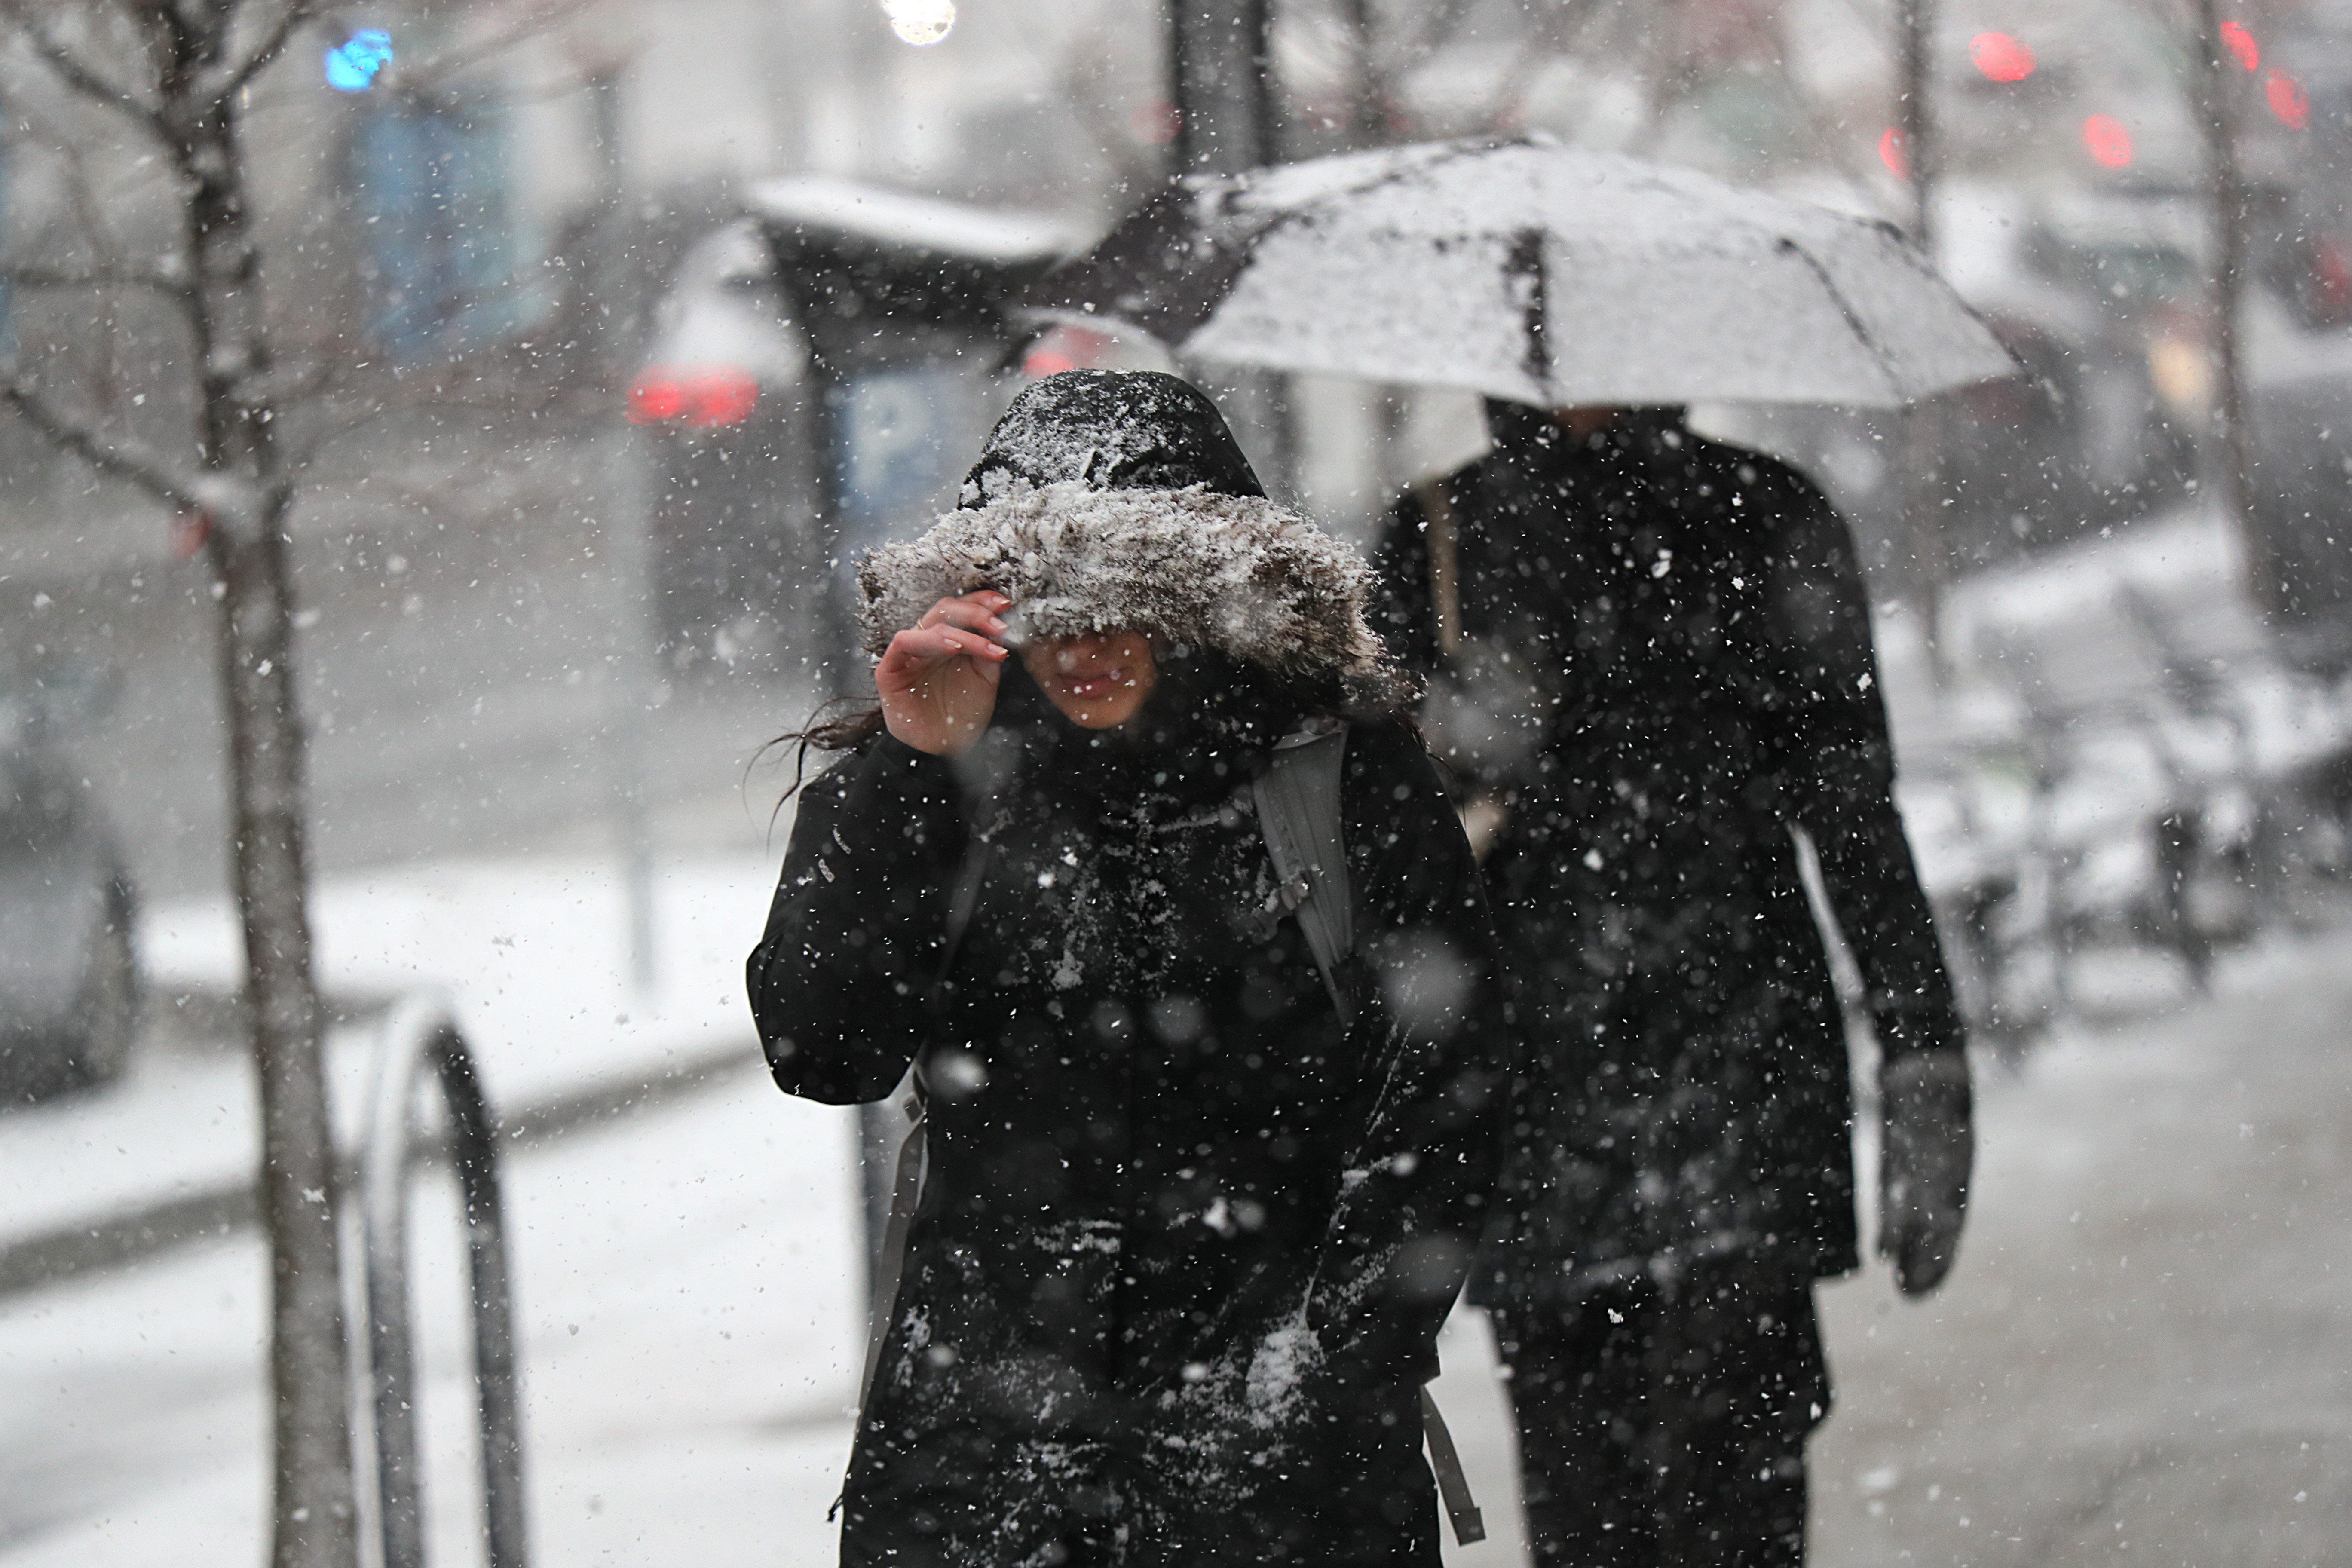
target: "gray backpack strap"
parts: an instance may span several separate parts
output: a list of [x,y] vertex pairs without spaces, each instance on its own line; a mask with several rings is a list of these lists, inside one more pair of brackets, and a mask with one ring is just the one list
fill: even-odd
[[1281,900],[1296,916],[1343,1025],[1352,1021],[1353,1005],[1341,979],[1341,963],[1354,949],[1352,902],[1346,861],[1341,806],[1341,779],[1348,731],[1343,723],[1297,731],[1276,744],[1269,765],[1254,783],[1253,795],[1260,828],[1278,882]]
[[926,1102],[919,1089],[909,1093],[910,1124],[898,1156],[891,1209],[886,1229],[878,1274],[875,1282],[869,1325],[869,1342],[861,1380],[858,1407],[862,1416],[870,1405],[873,1386],[895,1310],[905,1258],[908,1230],[919,1200],[926,1153]]
[[[862,1414],[870,1405],[873,1385],[894,1313],[904,1265],[908,1232],[919,1202],[927,1162],[926,1134],[928,1095],[919,1055],[908,1076],[907,1105],[910,1123],[898,1156],[892,1199],[869,1315],[869,1341],[860,1385],[859,1408]],[[943,987],[972,919],[992,854],[990,841],[975,834],[961,865],[950,895],[950,910],[934,984],[934,995]]]
[[[1351,1022],[1354,1009],[1341,978],[1341,963],[1355,948],[1352,898],[1345,855],[1341,787],[1347,731],[1345,724],[1329,724],[1295,733],[1276,744],[1269,765],[1254,784],[1254,803],[1284,906],[1294,912],[1343,1025]],[[1423,1385],[1419,1404],[1433,1470],[1456,1542],[1465,1546],[1485,1540],[1484,1525],[1453,1439],[1431,1392]]]
[[1421,1414],[1434,1477],[1458,1545],[1467,1546],[1486,1539],[1482,1513],[1475,1504],[1455,1446],[1431,1390],[1424,1384],[1420,1393]]

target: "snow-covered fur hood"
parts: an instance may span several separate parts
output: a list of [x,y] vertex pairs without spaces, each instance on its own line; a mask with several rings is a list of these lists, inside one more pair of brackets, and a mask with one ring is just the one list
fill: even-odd
[[1041,485],[1013,483],[981,505],[947,513],[919,540],[875,550],[859,565],[864,646],[877,657],[939,599],[988,587],[1014,601],[1007,618],[1013,640],[1129,629],[1170,644],[1205,647],[1297,681],[1336,684],[1349,704],[1389,709],[1407,698],[1411,687],[1367,622],[1372,574],[1352,552],[1303,518],[1263,497],[1223,494],[1201,486],[1181,489],[1097,489],[1079,479]]

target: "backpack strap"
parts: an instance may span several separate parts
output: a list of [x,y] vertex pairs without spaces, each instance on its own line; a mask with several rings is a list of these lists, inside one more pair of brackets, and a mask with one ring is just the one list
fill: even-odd
[[1482,1512],[1475,1504],[1456,1447],[1431,1390],[1424,1383],[1420,1392],[1420,1408],[1433,1469],[1443,1503],[1458,1545],[1466,1546],[1486,1539]]
[[[1295,732],[1276,744],[1268,766],[1254,784],[1254,804],[1285,908],[1295,914],[1344,1027],[1355,1013],[1342,976],[1341,962],[1354,951],[1355,939],[1351,888],[1346,864],[1341,793],[1347,728],[1339,722]],[[1484,1524],[1451,1435],[1432,1393],[1424,1384],[1419,1403],[1432,1468],[1457,1543],[1465,1546],[1486,1539]]]
[[[907,1080],[906,1108],[910,1122],[898,1154],[892,1199],[869,1314],[869,1339],[857,1403],[862,1413],[870,1404],[873,1385],[892,1320],[904,1266],[908,1233],[919,1204],[927,1170],[927,1091],[919,1052]],[[961,864],[950,895],[950,910],[933,984],[934,998],[943,987],[973,917],[992,850],[989,840],[975,833]]]
[[873,1386],[895,1309],[907,1250],[907,1235],[919,1200],[926,1154],[927,1104],[919,1087],[909,1092],[910,1124],[898,1156],[891,1209],[886,1229],[869,1316],[869,1340],[860,1386],[858,1405],[861,1415],[869,1407]]
[[1352,1022],[1354,1007],[1342,979],[1341,963],[1355,948],[1353,910],[1345,853],[1340,787],[1348,730],[1344,723],[1330,722],[1298,731],[1276,743],[1267,767],[1253,784],[1254,805],[1284,906],[1296,916],[1343,1026]]

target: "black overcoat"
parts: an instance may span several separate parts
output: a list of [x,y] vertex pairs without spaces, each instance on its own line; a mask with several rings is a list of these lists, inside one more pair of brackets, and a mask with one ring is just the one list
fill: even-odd
[[[1091,738],[1054,716],[1014,664],[982,744],[955,764],[881,737],[816,779],[803,795],[767,931],[748,965],[751,994],[775,1078],[787,1091],[835,1103],[882,1098],[919,1053],[930,1094],[929,1164],[874,1393],[860,1423],[845,1494],[845,1563],[1437,1563],[1433,1485],[1421,1456],[1416,1389],[1433,1370],[1433,1337],[1461,1282],[1494,1172],[1498,1010],[1490,923],[1468,851],[1421,741],[1395,720],[1356,723],[1348,738],[1342,806],[1360,939],[1347,974],[1357,1016],[1345,1029],[1292,917],[1283,913],[1245,787],[1282,724],[1169,720],[1155,694],[1150,744]],[[934,984],[954,886],[977,871],[977,906],[942,984]]]
[[1450,509],[1457,533],[1461,649],[1438,679],[1430,717],[1442,752],[1509,808],[1484,868],[1525,992],[1529,1050],[1507,1183],[1516,1244],[1500,1250],[1506,1286],[1563,1300],[1615,1279],[1723,1258],[1806,1279],[1856,1266],[1850,1069],[1838,1001],[1802,886],[1791,827],[1811,837],[1833,911],[1864,976],[1874,1031],[1890,1055],[1962,1043],[1941,956],[1893,796],[1893,760],[1862,581],[1848,530],[1815,486],[1779,461],[1691,436],[1675,412],[1641,411],[1582,442],[1537,411],[1494,404],[1495,451],[1398,506],[1383,541],[1384,628],[1412,668],[1437,670],[1425,523],[1433,504]]

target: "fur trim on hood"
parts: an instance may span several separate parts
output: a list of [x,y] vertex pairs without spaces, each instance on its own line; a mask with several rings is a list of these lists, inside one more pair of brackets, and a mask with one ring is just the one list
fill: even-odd
[[1262,497],[1221,494],[1206,489],[1097,489],[1080,480],[1037,487],[1018,483],[982,506],[947,513],[920,540],[875,550],[860,564],[863,644],[877,658],[939,599],[989,587],[1014,601],[1007,618],[1013,641],[1130,629],[1169,643],[1206,647],[1293,680],[1336,683],[1350,705],[1387,709],[1409,699],[1412,688],[1366,620],[1372,574],[1349,550],[1301,517]]

